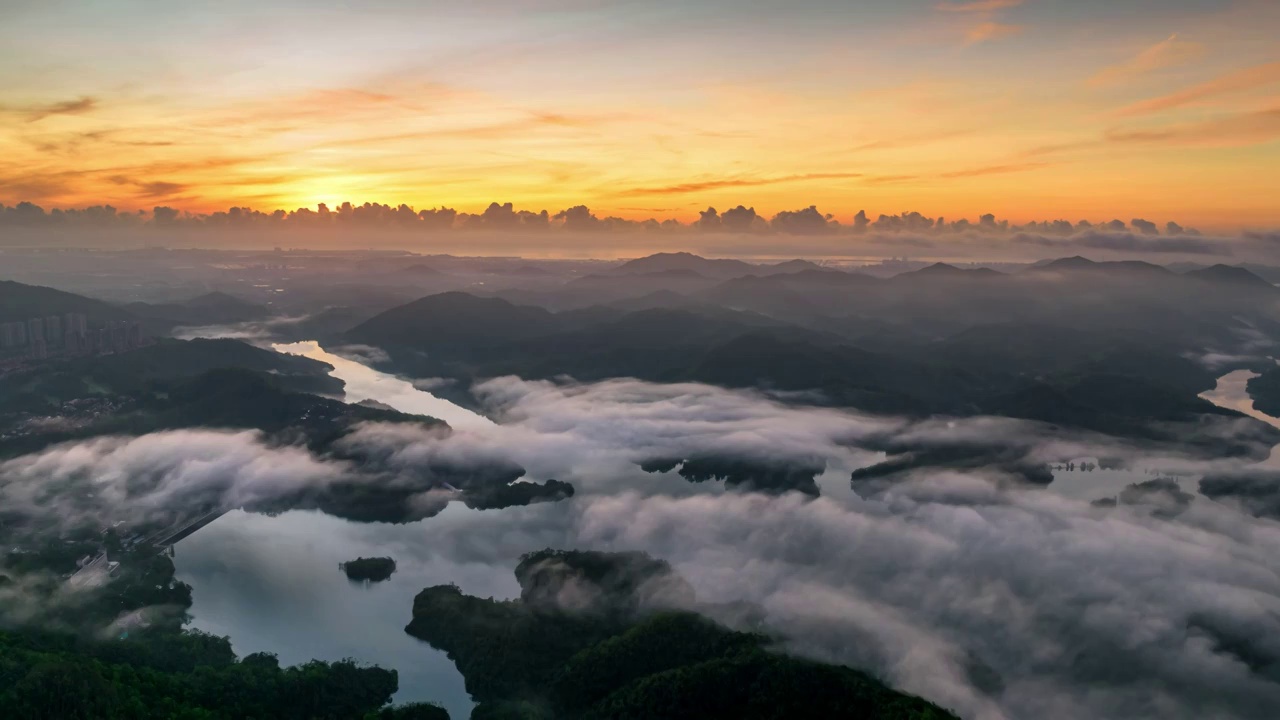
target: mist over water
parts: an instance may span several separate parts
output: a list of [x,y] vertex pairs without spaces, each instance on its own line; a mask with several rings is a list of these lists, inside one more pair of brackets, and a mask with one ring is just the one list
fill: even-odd
[[[619,380],[581,386],[503,379],[479,388],[498,423],[467,416],[448,440],[372,426],[356,431],[357,441],[395,447],[405,463],[443,452],[461,457],[506,453],[527,467],[531,480],[560,476],[579,490],[569,501],[478,512],[454,502],[436,517],[404,525],[362,525],[306,511],[272,517],[233,511],[177,547],[179,577],[193,586],[195,627],[230,636],[238,653],[273,648],[285,662],[351,656],[398,669],[401,675],[400,701],[435,698],[461,719],[470,706],[457,671],[442,654],[402,633],[418,589],[454,581],[468,594],[506,598],[519,592],[511,573],[521,554],[546,547],[644,551],[669,560],[707,602],[749,601],[761,606],[791,653],[857,666],[976,720],[1011,720],[1024,717],[1109,717],[1162,716],[1264,718],[1280,699],[1280,689],[1255,676],[1233,656],[1221,654],[1197,627],[1264,638],[1280,632],[1279,532],[1273,522],[1247,517],[1232,507],[1200,497],[1174,519],[1143,505],[1096,509],[1089,502],[1157,476],[1162,458],[1143,458],[1125,471],[1058,472],[1048,490],[999,486],[981,472],[921,469],[874,497],[860,497],[849,485],[849,471],[885,457],[841,444],[858,432],[894,426],[891,419],[775,404],[762,396],[694,385],[666,386]],[[631,454],[637,446],[794,447],[806,441],[827,463],[817,500],[793,492],[775,496],[726,491],[722,483],[689,483],[675,473],[643,473]],[[465,412],[408,383],[308,344],[286,347],[332,364],[354,400],[370,398],[405,411]],[[350,585],[336,564],[360,555],[395,557],[399,569],[389,582],[367,587]],[[999,419],[912,427],[911,434],[1016,432],[1020,425]],[[1097,687],[1095,674],[1112,667],[1140,667],[1151,683]],[[975,663],[1001,679],[996,695],[973,684]],[[1077,440],[1047,438],[1084,459],[1104,454]],[[1243,383],[1224,381],[1214,398],[1240,405]],[[1197,477],[1179,475],[1182,490],[1194,493]]]

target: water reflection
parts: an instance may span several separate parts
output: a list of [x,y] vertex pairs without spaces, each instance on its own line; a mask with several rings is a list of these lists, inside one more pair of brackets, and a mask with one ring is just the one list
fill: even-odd
[[[1050,491],[1074,499],[1087,501],[1116,496],[1127,486],[1158,478],[1175,480],[1183,491],[1199,495],[1199,475],[1174,476],[1162,470],[1158,460],[1153,460],[1144,466],[1122,470],[1109,470],[1097,468],[1090,470],[1078,469],[1083,460],[1097,466],[1098,458],[1081,458],[1076,460],[1077,469],[1069,470],[1055,468],[1054,481],[1047,487]],[[1256,409],[1247,390],[1247,382],[1258,375],[1248,370],[1237,370],[1219,377],[1213,390],[1202,393],[1200,397],[1222,408],[1232,410],[1280,428],[1280,420]],[[1259,465],[1265,467],[1276,467],[1280,462],[1280,454],[1273,448],[1270,458]]]
[[[289,512],[273,518],[235,510],[180,543],[174,551],[178,578],[193,586],[192,627],[229,638],[236,653],[275,652],[286,666],[314,659],[333,661],[349,658],[398,670],[400,685],[396,702],[433,701],[444,705],[453,718],[468,718],[472,705],[459,672],[445,654],[405,634],[402,628],[410,621],[413,597],[426,586],[456,582],[484,595],[508,596],[518,591],[508,569],[496,570],[490,565],[453,562],[441,555],[427,556],[404,549],[416,545],[421,535],[420,526],[363,525],[313,512]],[[366,585],[351,583],[337,564],[359,556],[393,555],[399,568],[386,582]],[[454,504],[445,513],[467,513],[466,508]]]
[[[415,594],[427,585],[456,582],[466,594],[507,598],[519,593],[511,572],[522,553],[547,547],[581,547],[581,506],[595,496],[619,496],[629,492],[675,496],[725,492],[722,483],[690,484],[675,473],[646,474],[619,452],[571,453],[572,444],[549,443],[552,433],[536,438],[538,451],[521,458],[535,480],[553,476],[573,482],[580,493],[571,501],[477,513],[456,502],[432,519],[406,525],[359,524],[313,512],[288,512],[275,518],[233,511],[181,543],[175,553],[179,577],[194,587],[193,627],[228,636],[240,655],[262,650],[278,652],[283,663],[350,657],[399,670],[401,688],[396,701],[432,700],[444,704],[454,718],[468,718],[472,705],[456,667],[442,654],[404,634]],[[474,438],[521,432],[436,397],[406,381],[329,352],[312,342],[273,346],[277,351],[307,356],[333,365],[333,375],[345,381],[348,401],[376,400],[403,411],[439,417]],[[1056,470],[1049,491],[1083,502],[1118,495],[1126,486],[1158,478],[1158,459],[1147,466],[1126,470]],[[883,455],[850,449],[847,457],[833,459],[817,482],[825,499],[843,505],[862,504],[848,482],[851,469],[883,459]],[[337,564],[358,556],[393,556],[399,568],[389,581],[365,587],[349,583]],[[1226,374],[1206,400],[1258,417],[1245,391],[1248,373]],[[718,601],[750,596],[748,592],[715,594],[720,576],[713,565],[697,565],[688,574],[706,600]],[[610,549],[610,534],[588,527],[591,548]],[[1177,478],[1184,492],[1198,492],[1198,476]],[[676,562],[681,553],[669,547],[647,548]],[[635,543],[623,535],[619,549],[634,549]],[[1260,417],[1280,427],[1280,419]]]
[[406,413],[425,415],[441,419],[456,429],[492,427],[494,423],[485,417],[419,389],[407,380],[374,370],[360,363],[326,351],[315,340],[287,344],[273,344],[272,348],[278,352],[303,356],[330,364],[334,369],[330,374],[346,383],[346,402],[356,403],[365,400],[375,400]]
[[[314,659],[333,661],[349,658],[398,670],[400,683],[396,702],[432,701],[442,704],[454,719],[468,718],[473,705],[459,672],[445,654],[403,633],[410,618],[413,598],[423,587],[450,582],[460,584],[467,593],[508,598],[519,592],[510,571],[521,552],[510,551],[500,564],[455,561],[442,553],[422,553],[422,522],[408,525],[360,524],[314,512],[290,512],[274,517],[233,511],[181,542],[174,553],[178,578],[193,586],[192,628],[229,637],[236,653],[275,652],[286,666]],[[332,375],[346,382],[346,401],[376,400],[404,412],[440,418],[459,430],[494,427],[493,421],[415,387],[411,383],[323,350],[316,341],[272,345],[279,352],[306,356],[333,365]],[[386,582],[368,585],[351,584],[337,564],[356,557],[394,556],[398,571]],[[441,530],[472,511],[455,502],[430,521]]]
[[1248,395],[1247,386],[1248,381],[1260,375],[1248,370],[1237,370],[1218,378],[1216,386],[1213,390],[1201,394],[1200,397],[1222,408],[1233,410],[1280,428],[1280,420],[1255,409],[1252,398]]

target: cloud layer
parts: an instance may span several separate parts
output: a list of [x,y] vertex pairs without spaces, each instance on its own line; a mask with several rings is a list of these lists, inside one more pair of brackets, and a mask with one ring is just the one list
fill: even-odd
[[[877,446],[1001,446],[1033,460],[1108,455],[1202,471],[1216,464],[1149,454],[1102,437],[1064,435],[1030,423],[994,418],[916,422],[785,404],[763,394],[693,385],[657,385],[626,380],[581,385],[499,378],[476,388],[491,415],[502,422],[442,435],[407,426],[366,424],[345,442],[378,458],[377,478],[427,464],[520,463],[533,481],[559,476],[580,488],[572,500],[494,512],[444,514],[412,527],[413,542],[395,551],[509,575],[513,557],[546,546],[648,551],[673,563],[706,602],[749,601],[762,606],[789,651],[861,667],[978,720],[1032,717],[1266,718],[1280,700],[1280,572],[1280,525],[1200,497],[1174,517],[1147,503],[1105,509],[1025,485],[993,465],[916,469],[859,497],[850,488],[848,471],[880,460]],[[312,456],[298,448],[265,446],[256,434],[204,430],[96,440],[56,447],[0,465],[5,508],[40,509],[63,516],[110,507],[107,517],[151,517],[177,502],[255,503],[348,479],[362,468]],[[825,464],[821,497],[725,492],[717,485],[688,483],[671,473],[647,474],[637,466],[647,458],[709,453]],[[60,494],[71,482],[89,482],[96,499],[90,504]]]

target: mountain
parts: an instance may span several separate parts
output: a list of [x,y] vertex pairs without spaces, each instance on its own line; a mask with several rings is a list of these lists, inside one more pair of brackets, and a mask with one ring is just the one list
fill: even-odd
[[630,275],[677,270],[694,272],[704,276],[724,279],[754,273],[760,268],[742,261],[733,259],[708,259],[686,252],[660,253],[630,261],[612,270],[609,274],[616,275]]
[[180,381],[214,369],[233,368],[271,374],[282,386],[294,390],[337,395],[343,392],[343,382],[328,375],[331,366],[308,358],[281,354],[231,339],[161,340],[126,352],[93,357],[72,357],[42,364],[24,372],[0,376],[0,419],[8,412],[56,413],[61,404],[70,400],[136,393],[156,383]]
[[1271,283],[1246,269],[1241,267],[1217,264],[1206,268],[1187,272],[1183,276],[1211,283],[1239,287],[1266,289],[1272,291],[1276,289]]
[[128,311],[101,301],[43,286],[29,285],[12,281],[0,281],[0,322],[24,322],[30,318],[77,313],[85,315],[91,325],[100,324],[107,321],[130,320],[135,318]]
[[894,281],[911,281],[923,278],[933,278],[937,277],[950,278],[962,278],[966,279],[1002,277],[1006,274],[987,268],[976,268],[962,269],[946,263],[939,262],[914,271],[903,273],[894,277]]
[[767,264],[757,265],[752,273],[758,275],[790,274],[809,271],[822,272],[841,272],[830,268],[827,268],[807,260],[799,259],[795,259],[772,265]]
[[1033,265],[1023,272],[1028,273],[1057,272],[1106,274],[1113,275],[1137,275],[1150,276],[1173,275],[1171,271],[1161,266],[1141,261],[1114,261],[1096,262],[1080,256],[1074,256]]
[[847,272],[825,268],[800,271],[771,277],[781,282],[793,285],[805,284],[829,286],[865,286],[880,283],[881,279],[874,276],[855,272]]
[[537,290],[509,290],[498,293],[503,297],[519,304],[532,304],[556,311],[571,310],[636,298],[662,291],[687,294],[711,287],[721,281],[717,278],[706,277],[691,269],[672,269],[624,275],[592,274],[573,279],[561,285]]
[[783,281],[788,275],[777,275],[763,278],[753,275],[728,280],[713,288],[695,294],[694,298],[737,310],[746,310],[781,319],[792,319],[800,321],[820,315],[822,311],[799,292]]
[[542,334],[557,326],[556,316],[544,309],[528,306],[519,306],[498,298],[483,298],[460,292],[448,292],[426,297],[381,313],[355,327],[345,335],[352,342],[381,346],[428,348],[444,344],[476,343],[495,344]]
[[[888,280],[810,270],[788,275],[742,276],[690,295],[651,290],[630,299],[561,312],[453,293],[425,298],[377,317],[348,334],[346,340],[383,347],[397,372],[419,377],[453,377],[462,394],[476,380],[505,375],[542,379],[569,376],[585,382],[625,376],[656,382],[697,381],[719,386],[813,393],[810,400],[875,412],[908,415],[996,413],[1137,437],[1153,437],[1152,418],[1182,424],[1213,410],[1195,397],[1213,387],[1217,373],[1192,359],[1211,347],[1232,348],[1242,327],[1274,328],[1253,292],[1194,292],[1201,281],[1142,264],[1102,264],[1070,258],[1064,265],[1088,268],[1067,278],[1027,271],[1013,275],[941,265]],[[624,285],[646,275],[611,278]]]
[[668,720],[731,720],[777,718],[861,718],[867,720],[943,720],[955,717],[938,706],[888,687],[871,675],[846,667],[819,663],[775,652],[776,641],[762,634],[734,631],[700,615],[731,607],[699,604],[692,586],[665,562],[642,554],[546,550],[523,556],[515,572],[522,591],[518,600],[502,601],[464,595],[456,585],[429,586],[416,596],[407,633],[447,653],[455,662],[478,705],[471,717],[580,720],[591,718],[662,718]]
[[124,306],[128,311],[142,320],[149,332],[164,333],[177,326],[193,326],[238,323],[265,318],[270,314],[267,308],[221,292],[212,292],[178,303],[153,304],[137,302]]

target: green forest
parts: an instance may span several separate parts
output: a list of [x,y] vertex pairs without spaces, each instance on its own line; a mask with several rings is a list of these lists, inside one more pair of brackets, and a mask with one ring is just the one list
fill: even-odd
[[273,654],[253,654],[237,660],[226,639],[197,632],[155,634],[145,639],[93,642],[62,634],[0,632],[0,710],[7,717],[37,720],[155,720],[252,719],[259,718],[357,720],[363,718],[390,720],[417,718],[448,720],[447,712],[435,706],[386,707],[398,685],[397,672],[346,661],[331,663],[317,661],[282,669]]
[[[756,720],[802,718],[861,718],[881,720],[940,720],[955,716],[926,701],[891,689],[868,674],[845,667],[819,663],[773,652],[773,639],[759,633],[734,631],[693,612],[646,608],[643,599],[656,587],[684,584],[665,563],[628,554],[544,551],[525,556],[516,573],[524,592],[521,600],[499,601],[468,596],[452,585],[427,588],[415,599],[413,620],[405,631],[447,652],[464,676],[467,689],[478,702],[472,720],[685,720]],[[547,603],[558,587],[569,586],[596,599],[572,610]]]

